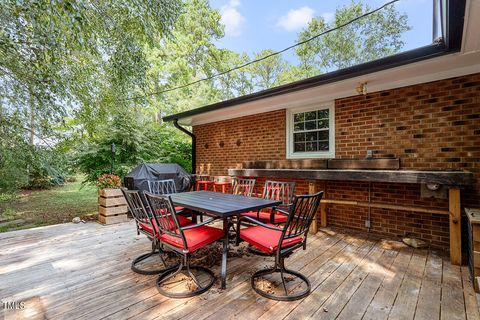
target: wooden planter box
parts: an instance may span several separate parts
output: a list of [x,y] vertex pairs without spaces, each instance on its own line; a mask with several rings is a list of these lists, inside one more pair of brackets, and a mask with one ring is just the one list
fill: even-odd
[[113,224],[128,221],[127,215],[128,211],[126,201],[120,189],[102,189],[99,191],[98,204],[99,204],[98,209],[99,214],[98,221],[103,224]]
[[474,284],[475,289],[478,293],[480,290],[479,286],[480,274],[480,209],[475,209],[465,208],[465,212],[467,216],[468,220],[469,238],[468,248],[469,254],[468,258],[469,262],[469,266]]

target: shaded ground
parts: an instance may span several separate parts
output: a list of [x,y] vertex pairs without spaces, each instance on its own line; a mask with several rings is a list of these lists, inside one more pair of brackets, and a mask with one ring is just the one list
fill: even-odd
[[38,226],[69,222],[74,217],[78,216],[85,220],[90,219],[96,219],[97,209],[97,192],[95,188],[91,186],[85,186],[82,188],[80,176],[76,182],[67,183],[63,186],[47,190],[23,191],[18,194],[16,200],[5,202],[0,202],[0,232],[29,228]]

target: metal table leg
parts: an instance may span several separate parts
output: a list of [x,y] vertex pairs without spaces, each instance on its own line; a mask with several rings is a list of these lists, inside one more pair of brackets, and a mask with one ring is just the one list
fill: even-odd
[[222,259],[221,272],[221,289],[225,289],[226,287],[226,283],[227,263],[227,257],[229,248],[228,237],[229,233],[229,229],[228,218],[224,216],[223,221],[224,238],[223,247]]

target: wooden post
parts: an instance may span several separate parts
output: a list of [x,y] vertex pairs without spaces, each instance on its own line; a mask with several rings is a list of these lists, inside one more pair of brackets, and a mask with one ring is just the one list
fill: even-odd
[[[318,230],[318,227],[317,222],[318,218],[317,214],[316,214],[311,224],[309,232],[312,234],[316,234]],[[309,194],[313,194],[316,193],[316,182],[314,181],[309,181]]]
[[321,202],[320,207],[320,226],[323,227],[327,227],[327,203],[323,202]]
[[452,264],[456,265],[460,265],[462,261],[461,252],[461,217],[460,194],[460,190],[457,188],[449,188],[449,197],[450,237],[450,259]]

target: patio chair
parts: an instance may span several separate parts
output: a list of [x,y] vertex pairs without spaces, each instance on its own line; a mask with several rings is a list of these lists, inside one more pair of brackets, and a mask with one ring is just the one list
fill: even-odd
[[[149,192],[154,194],[163,195],[176,193],[176,187],[174,179],[166,179],[164,180],[147,180],[148,184]],[[193,213],[189,210],[185,210],[185,208],[180,206],[176,206],[175,209],[177,213],[188,216],[193,215],[193,220],[196,220],[197,213]],[[199,213],[201,221],[204,217]]]
[[[177,268],[166,270],[159,275],[156,283],[158,291],[163,295],[172,298],[184,298],[198,295],[208,290],[214,283],[215,277],[212,271],[202,266],[191,266],[190,263],[192,253],[224,237],[223,230],[205,225],[217,219],[212,218],[198,224],[186,226],[182,226],[179,219],[180,217],[176,212],[170,196],[166,195],[157,195],[150,193],[145,193],[148,202],[153,211],[159,212],[158,225],[160,233],[160,242],[165,246],[183,258]],[[183,272],[181,271],[186,271],[188,275],[196,286],[196,290],[185,292],[169,292],[164,287],[168,280]],[[203,284],[200,283],[198,275],[195,275],[193,271],[198,271],[200,275],[206,275],[208,280]]]
[[159,194],[163,195],[166,194],[176,193],[176,188],[175,181],[172,179],[167,179],[163,180],[147,180],[148,184],[149,191],[150,193]]
[[[127,202],[128,208],[135,220],[137,229],[137,235],[144,234],[151,242],[151,252],[146,253],[139,256],[132,261],[131,268],[136,273],[149,275],[163,272],[172,267],[167,267],[163,256],[164,252],[161,245],[159,232],[157,226],[158,224],[155,217],[145,205],[138,190],[128,190],[125,188],[121,188],[122,192]],[[155,269],[150,269],[150,270],[139,267],[138,265],[156,254],[158,254],[165,268]],[[189,219],[182,217],[179,222],[183,225],[188,225],[192,223]]]
[[295,186],[295,182],[287,182],[273,181],[267,180],[265,183],[262,195],[261,197],[265,199],[281,201],[281,204],[278,206],[283,210],[278,210],[274,212],[271,208],[264,209],[259,211],[252,211],[240,214],[242,216],[248,216],[265,223],[270,223],[274,224],[285,223],[288,216],[284,212],[288,212],[289,208],[292,204],[294,194]]
[[[311,287],[308,278],[296,271],[285,268],[284,259],[297,249],[302,247],[306,250],[306,243],[307,235],[311,223],[315,217],[321,199],[323,195],[323,191],[314,194],[295,196],[290,212],[285,212],[287,220],[283,227],[264,223],[248,216],[240,217],[237,223],[237,246],[241,238],[242,239],[268,255],[275,256],[275,263],[273,267],[257,271],[252,275],[251,282],[252,288],[259,294],[264,297],[275,300],[284,301],[291,301],[300,299],[310,294]],[[276,295],[261,289],[255,282],[266,275],[280,273],[280,277],[285,295]],[[285,273],[298,279],[306,285],[306,288],[299,293],[289,294],[285,277]],[[240,225],[242,221],[247,221],[256,225],[254,226],[240,229]],[[274,211],[280,211],[280,209],[274,209]],[[295,289],[301,285],[295,285]]]
[[254,190],[254,188],[256,180],[254,179],[247,179],[243,178],[233,177],[232,180],[232,194],[239,195],[241,195],[251,197]]

